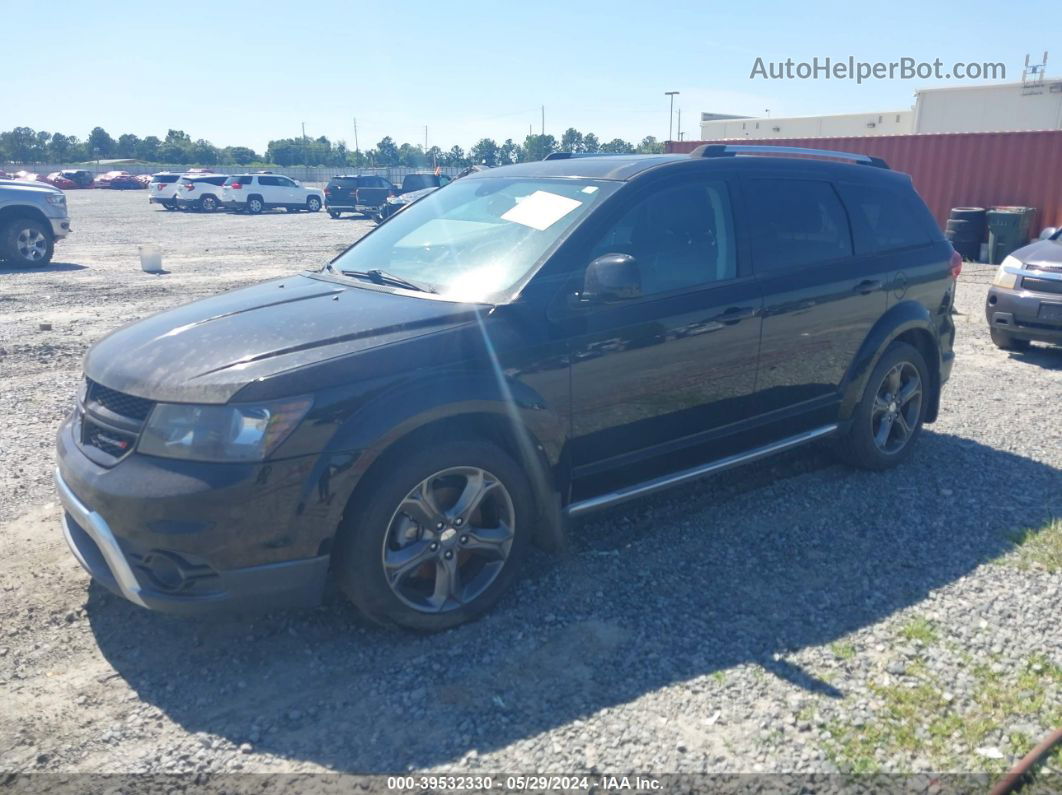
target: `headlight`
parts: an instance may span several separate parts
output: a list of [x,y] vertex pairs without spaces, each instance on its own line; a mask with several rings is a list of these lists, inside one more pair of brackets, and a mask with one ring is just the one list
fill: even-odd
[[312,399],[305,397],[252,405],[208,406],[160,403],[156,405],[146,424],[138,446],[139,453],[163,457],[207,461],[260,461],[272,453],[300,422],[311,406]]
[[65,194],[60,193],[50,194],[46,197],[48,202],[53,205],[60,206],[65,206],[66,202]]
[[1008,268],[1019,270],[1023,269],[1023,263],[1015,257],[1008,255],[1001,263],[993,279],[993,285],[1008,289],[1014,289],[1018,277],[1016,274],[1007,272]]

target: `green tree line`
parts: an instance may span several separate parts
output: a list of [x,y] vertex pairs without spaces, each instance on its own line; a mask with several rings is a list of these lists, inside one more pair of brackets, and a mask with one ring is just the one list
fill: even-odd
[[76,136],[17,127],[0,135],[0,162],[29,163],[76,163],[102,159],[131,158],[151,163],[207,166],[264,164],[314,166],[404,166],[413,167],[446,166],[463,167],[474,164],[495,166],[540,159],[554,151],[629,153],[660,153],[664,145],[649,135],[636,145],[618,138],[603,143],[596,135],[568,128],[559,140],[550,134],[528,135],[521,144],[508,139],[501,143],[485,137],[466,151],[457,145],[445,150],[435,145],[426,150],[420,144],[398,143],[388,135],[369,150],[351,151],[344,141],[330,141],[326,136],[270,140],[264,154],[243,146],[218,147],[204,139],[194,139],[182,130],[169,129],[164,139],[151,135],[143,138],[127,133],[114,138],[101,127],[95,127],[83,141]]

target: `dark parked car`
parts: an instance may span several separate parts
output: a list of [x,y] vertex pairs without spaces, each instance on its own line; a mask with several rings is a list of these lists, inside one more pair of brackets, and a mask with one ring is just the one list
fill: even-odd
[[583,158],[519,164],[469,176],[420,200],[368,234],[323,268],[218,295],[125,326],[95,344],[86,355],[84,387],[58,434],[57,482],[68,541],[78,559],[101,583],[135,603],[160,610],[194,612],[226,605],[314,604],[330,574],[361,611],[376,620],[430,631],[483,614],[511,583],[532,541],[553,548],[563,543],[566,520],[815,440],[830,438],[845,461],[883,471],[908,457],[924,423],[934,421],[953,360],[953,297],[961,263],[906,177],[869,157],[777,148],[781,157],[733,156],[759,147],[710,147],[682,155]]
[[395,196],[388,197],[387,201],[374,216],[377,221],[381,222],[392,215],[439,189],[433,186],[413,191],[405,192]]
[[71,169],[69,170],[63,170],[59,172],[61,176],[75,183],[78,188],[89,188],[93,187],[94,175],[90,171],[82,169]]
[[986,314],[993,342],[1001,349],[1011,351],[1028,350],[1033,340],[1062,345],[1062,228],[1053,231],[1044,238],[1017,250],[1003,260],[994,278],[986,299]]
[[404,175],[399,193],[402,194],[426,189],[443,187],[452,181],[451,177],[443,174],[427,173],[415,173]]
[[332,218],[339,218],[343,212],[357,213],[370,216],[376,215],[386,203],[388,197],[397,195],[399,191],[390,181],[383,177],[372,175],[343,175],[331,178],[324,189],[325,201],[325,208]]

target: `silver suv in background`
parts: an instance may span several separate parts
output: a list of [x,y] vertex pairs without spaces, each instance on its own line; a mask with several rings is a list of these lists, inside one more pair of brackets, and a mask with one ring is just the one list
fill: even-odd
[[56,241],[66,237],[71,230],[65,195],[62,191],[43,183],[14,180],[0,180],[0,260],[8,267],[32,267],[45,265],[51,261]]

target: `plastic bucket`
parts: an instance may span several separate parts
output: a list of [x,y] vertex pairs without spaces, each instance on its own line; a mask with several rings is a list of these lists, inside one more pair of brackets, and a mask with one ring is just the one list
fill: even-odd
[[139,245],[139,253],[141,266],[143,271],[149,273],[163,273],[161,251],[156,245]]

